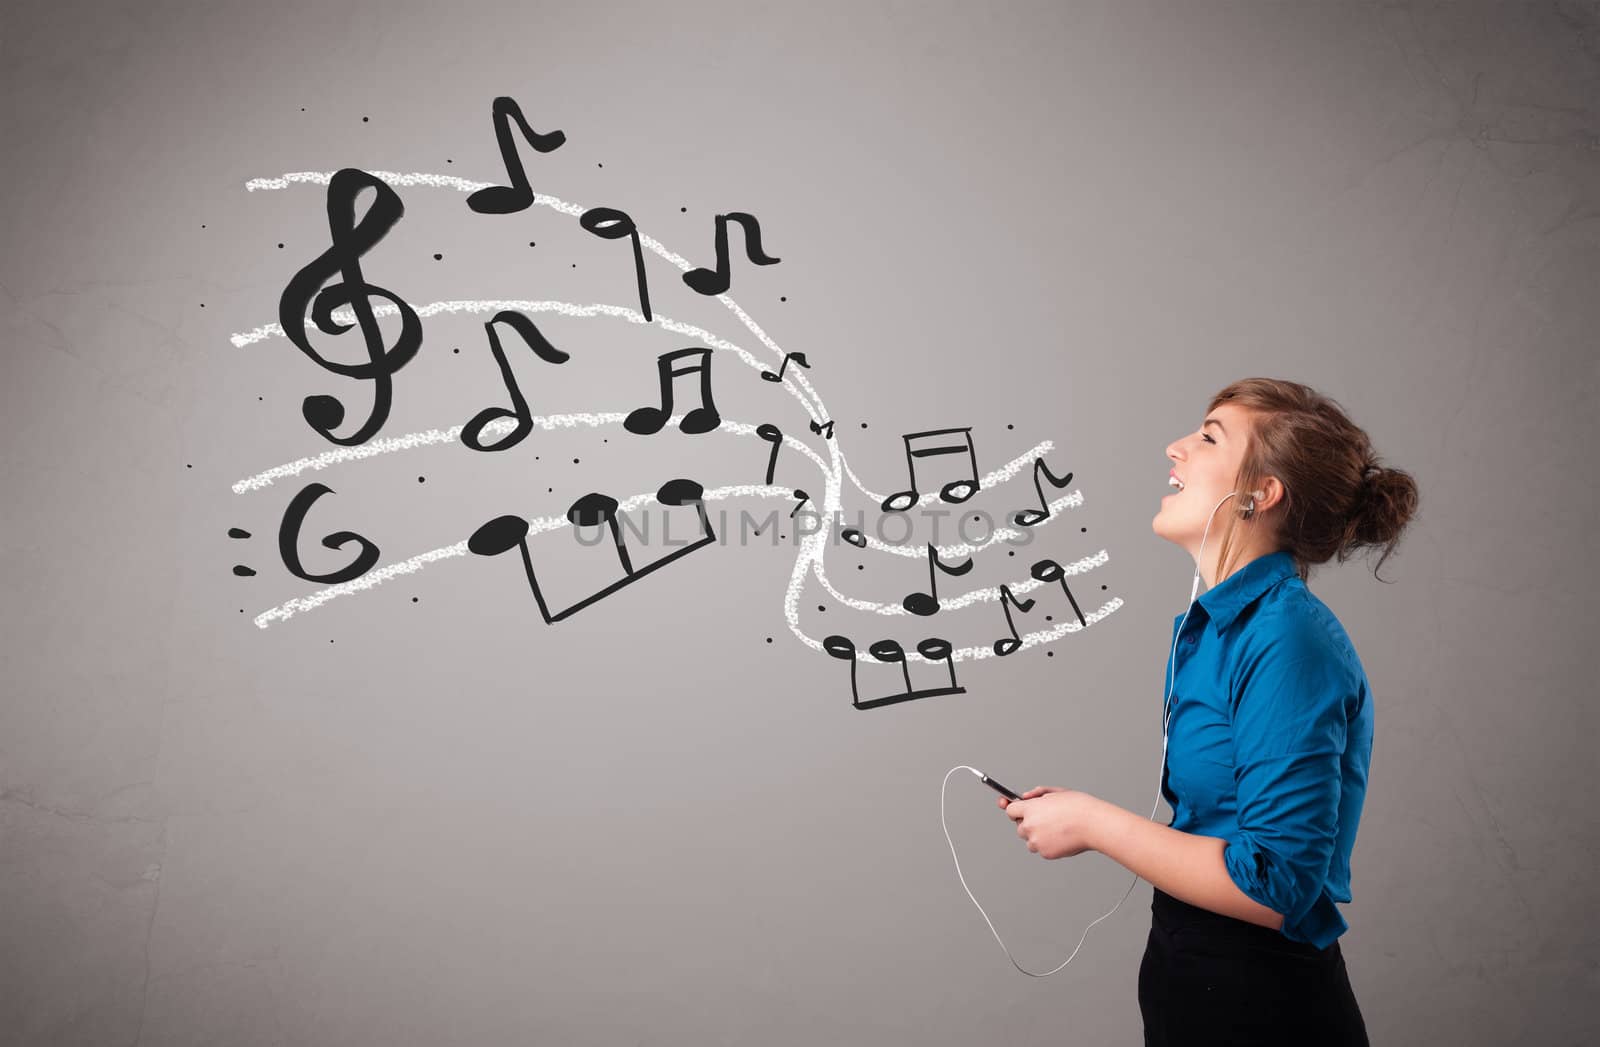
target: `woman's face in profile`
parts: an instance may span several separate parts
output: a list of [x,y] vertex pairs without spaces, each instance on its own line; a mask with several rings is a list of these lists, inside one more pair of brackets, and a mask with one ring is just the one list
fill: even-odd
[[1244,452],[1247,420],[1245,409],[1223,403],[1206,415],[1199,428],[1166,446],[1171,471],[1184,483],[1182,489],[1169,488],[1151,525],[1155,533],[1196,555],[1210,518],[1212,534],[1205,537],[1209,548],[1220,533],[1229,513],[1249,503],[1244,494],[1235,495],[1218,508],[1218,502],[1232,490]]

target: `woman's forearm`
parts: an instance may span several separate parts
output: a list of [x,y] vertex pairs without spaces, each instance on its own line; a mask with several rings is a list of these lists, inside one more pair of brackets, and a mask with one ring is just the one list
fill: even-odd
[[1091,846],[1168,894],[1196,906],[1275,930],[1280,930],[1284,917],[1243,893],[1228,873],[1223,856],[1225,840],[1182,832],[1101,800],[1103,808],[1096,819]]

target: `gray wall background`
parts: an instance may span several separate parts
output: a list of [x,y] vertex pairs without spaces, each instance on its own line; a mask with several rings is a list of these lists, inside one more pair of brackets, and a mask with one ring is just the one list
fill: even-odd
[[[0,1040],[21,1044],[1139,1043],[1136,973],[1150,919],[1145,881],[1052,980],[1017,974],[961,888],[939,821],[941,777],[968,762],[1010,784],[1078,787],[1146,815],[1157,796],[1165,651],[1193,561],[1151,532],[1174,439],[1197,425],[1213,391],[1245,374],[1292,377],[1332,394],[1422,488],[1422,515],[1376,583],[1369,563],[1330,564],[1311,579],[1355,639],[1380,705],[1343,948],[1375,1043],[1589,1043],[1597,1029],[1593,685],[1588,680],[1600,257],[1600,30],[1595,4],[554,5],[88,4],[10,4],[1,26],[0,276],[4,700],[0,712]],[[246,193],[247,179],[346,167],[502,179],[488,112],[500,93],[569,143],[526,162],[539,192],[628,210],[645,232],[704,265],[717,211],[753,211],[779,266],[737,268],[732,295],[784,348],[806,352],[854,469],[877,491],[899,488],[902,432],[970,424],[986,471],[1048,438],[1086,500],[1013,559],[991,550],[950,592],[1024,576],[1032,556],[1110,556],[1076,591],[1125,603],[1102,622],[1049,647],[957,666],[968,693],[863,712],[850,709],[844,665],[798,643],[781,617],[793,542],[708,548],[554,627],[540,622],[514,559],[455,558],[261,630],[253,616],[319,587],[288,575],[274,549],[281,512],[304,481],[328,483],[300,545],[316,570],[346,562],[316,539],[344,527],[373,538],[387,563],[463,539],[493,514],[555,515],[587,489],[630,495],[682,474],[712,485],[759,482],[766,446],[738,437],[557,429],[498,456],[448,444],[372,458],[237,496],[237,479],[330,448],[298,416],[301,396],[334,392],[364,418],[368,389],[322,372],[280,337],[237,349],[228,336],[274,321],[284,283],[328,244],[322,187]],[[407,215],[363,261],[368,278],[413,302],[514,297],[637,306],[626,251],[546,209],[497,218],[469,213],[461,192],[401,187]],[[1026,851],[988,791],[961,774],[945,809],[967,881],[1024,967],[1054,968],[1133,879],[1103,855],[1047,862]],[[539,318],[570,363],[520,374],[535,411],[629,411],[654,393],[653,358],[688,341],[614,320]],[[503,397],[477,314],[431,317],[381,436],[457,425]],[[849,596],[896,602],[921,580],[922,563],[841,547],[827,562]],[[716,364],[723,416],[807,436],[799,409],[734,364]],[[651,257],[653,307],[763,352],[729,313]],[[806,632],[915,641],[928,629],[837,605],[810,583],[799,601]],[[992,643],[1000,613],[987,603],[936,619],[958,644]],[[1026,504],[1026,475],[974,502],[994,514]],[[316,342],[339,360],[363,358],[354,334]],[[804,485],[808,464],[785,451],[777,482]]]

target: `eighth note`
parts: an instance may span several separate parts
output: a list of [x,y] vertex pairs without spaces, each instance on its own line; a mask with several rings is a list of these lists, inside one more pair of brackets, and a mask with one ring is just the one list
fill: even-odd
[[[532,429],[532,418],[528,403],[520,390],[496,331],[496,324],[505,323],[518,333],[539,358],[550,364],[560,364],[569,360],[569,354],[556,348],[547,341],[530,318],[518,312],[506,310],[498,313],[485,324],[491,351],[513,405],[512,409],[493,407],[484,409],[467,422],[460,435],[461,443],[476,451],[499,451],[511,448],[525,438]],[[513,431],[492,446],[481,441],[483,431],[489,423],[502,418],[513,418],[517,421]]]
[[716,540],[705,508],[702,485],[689,479],[673,479],[662,485],[656,496],[657,501],[668,506],[695,505],[703,533],[701,538],[640,568],[633,567],[617,518],[619,503],[611,497],[595,491],[574,501],[566,514],[574,526],[595,526],[603,524],[609,528],[624,575],[621,579],[555,613],[551,613],[535,574],[527,540],[529,526],[527,520],[514,515],[499,516],[483,524],[468,539],[468,551],[482,556],[494,556],[519,547],[526,576],[542,617],[547,624],[556,623],[666,565]]
[[[671,412],[673,401],[672,383],[675,377],[693,373],[700,374],[699,390],[701,405],[685,413],[679,423],[679,430],[687,434],[700,434],[716,429],[722,421],[713,401],[710,376],[711,348],[691,348],[661,354],[658,360],[661,407],[643,406],[630,413],[624,420],[624,428],[631,433],[646,435],[658,432],[664,425]],[[673,361],[696,355],[700,361],[675,369]]]
[[1073,472],[1067,472],[1063,478],[1053,476],[1041,457],[1036,459],[1033,472],[1034,483],[1041,505],[1041,510],[1025,510],[1014,516],[1014,522],[1020,526],[1031,527],[1048,518],[1050,514],[1050,505],[1044,494],[1040,481],[1041,476],[1049,481],[1053,488],[1060,489],[1073,481]]
[[995,654],[1002,657],[1012,654],[1022,645],[1016,629],[1009,605],[1014,605],[1024,613],[1030,612],[1036,602],[1033,598],[1018,602],[1011,592],[1008,585],[1002,584],[999,588],[1003,612],[1011,635],[997,641],[994,647]]
[[[890,495],[880,506],[886,512],[903,512],[916,504],[920,497],[915,472],[915,460],[919,458],[966,453],[969,460],[969,476],[946,484],[940,490],[940,499],[952,503],[961,503],[972,497],[980,487],[970,426],[913,433],[903,435],[910,482],[910,489]],[[960,442],[943,441],[933,446],[915,448],[913,443],[924,443],[933,438],[946,438],[956,434],[962,438]]]
[[523,115],[517,103],[510,96],[495,97],[492,107],[492,118],[499,151],[511,182],[511,186],[491,186],[477,190],[467,197],[467,206],[474,212],[485,214],[505,214],[519,212],[532,205],[534,197],[511,131],[510,123],[514,119],[524,136],[537,151],[547,154],[565,143],[564,132],[557,130],[542,134],[534,131]]
[[820,424],[814,421],[808,423],[810,430],[815,434],[821,435],[826,439],[832,439],[834,423],[830,420]]
[[869,646],[869,653],[881,662],[900,663],[907,689],[901,693],[861,702],[857,685],[857,650],[850,638],[840,635],[830,635],[823,640],[824,649],[830,656],[851,662],[850,680],[853,707],[863,710],[914,699],[966,693],[965,688],[958,686],[953,665],[953,649],[949,641],[938,638],[927,638],[917,645],[918,654],[931,661],[945,661],[949,671],[949,686],[919,690],[912,689],[904,647],[892,639],[881,640]]
[[714,243],[717,260],[717,269],[696,268],[684,273],[682,278],[689,287],[702,295],[713,296],[725,293],[730,285],[730,273],[728,253],[727,222],[733,220],[743,229],[747,255],[752,263],[759,265],[777,264],[781,259],[767,256],[761,248],[759,223],[753,215],[741,211],[716,215]]
[[927,548],[929,563],[929,573],[930,589],[928,593],[914,592],[905,597],[902,605],[908,612],[921,616],[931,616],[939,610],[937,595],[937,579],[936,570],[954,576],[960,576],[967,573],[973,568],[974,562],[971,556],[961,565],[947,565],[941,561],[937,548],[929,542]]
[[803,489],[795,489],[792,493],[792,497],[798,500],[798,503],[790,515],[792,519],[811,497]]
[[780,382],[785,372],[788,363],[792,358],[800,367],[811,368],[802,352],[785,353],[778,372],[761,371],[761,379],[771,382]]

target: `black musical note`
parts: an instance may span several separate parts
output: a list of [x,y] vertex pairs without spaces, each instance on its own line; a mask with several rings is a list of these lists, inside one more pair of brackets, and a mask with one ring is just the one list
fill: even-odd
[[[624,421],[625,430],[637,434],[646,435],[658,432],[664,425],[671,412],[673,403],[672,382],[676,376],[698,372],[700,376],[699,392],[702,405],[688,411],[679,422],[679,430],[687,434],[701,434],[717,428],[721,420],[712,398],[710,368],[711,348],[687,348],[661,355],[658,359],[661,407],[643,406],[630,413]],[[672,362],[688,356],[699,356],[699,362],[675,369]]]
[[1073,481],[1073,472],[1067,472],[1064,477],[1058,478],[1053,475],[1040,457],[1036,459],[1033,471],[1033,480],[1041,505],[1041,510],[1025,510],[1015,515],[1014,522],[1020,526],[1031,527],[1050,517],[1050,507],[1041,485],[1041,476],[1049,482],[1054,489],[1060,489]]
[[803,489],[795,489],[792,493],[792,497],[798,500],[798,503],[792,511],[790,515],[792,519],[811,497]]
[[627,213],[613,208],[599,207],[587,210],[580,218],[580,226],[603,239],[616,239],[626,236],[631,237],[641,309],[647,323],[653,320],[649,302],[645,270],[640,237],[634,222]]
[[919,690],[912,690],[907,659],[903,648],[897,641],[886,639],[869,645],[869,653],[881,662],[901,664],[906,687],[905,692],[865,701],[860,701],[857,683],[857,649],[850,639],[841,635],[831,635],[823,640],[824,648],[831,656],[851,662],[850,679],[853,707],[863,710],[914,699],[966,693],[965,688],[957,685],[953,664],[953,651],[950,642],[937,638],[927,638],[917,645],[918,654],[932,661],[945,661],[949,671],[949,686]]
[[921,616],[931,616],[939,610],[937,595],[937,571],[954,576],[964,575],[972,569],[974,562],[970,556],[963,564],[951,566],[943,563],[934,545],[930,542],[927,546],[929,565],[930,592],[914,592],[906,596],[903,601],[903,606],[908,612]]
[[1050,559],[1043,559],[1033,564],[1030,570],[1032,577],[1047,584],[1058,580],[1081,624],[1086,627],[1087,623],[1065,579],[1065,572],[1063,567],[1055,561]]
[[801,367],[811,368],[802,352],[785,353],[778,372],[761,371],[761,379],[771,382],[780,382],[785,372],[788,362],[792,359]]
[[[885,512],[902,512],[915,505],[920,496],[915,475],[915,459],[936,456],[966,453],[969,459],[970,474],[967,478],[946,483],[940,490],[940,499],[952,503],[961,503],[972,497],[980,487],[970,427],[941,429],[903,435],[910,478],[910,489],[890,495],[880,506]],[[912,443],[933,438],[945,438],[959,433],[962,441],[953,443],[946,441],[930,447],[914,448]]]
[[841,531],[841,538],[848,543],[858,548],[865,548],[867,544],[867,540],[863,534],[857,529],[851,528],[846,528]]
[[[500,341],[495,324],[505,323],[520,335],[539,358],[550,364],[562,364],[570,358],[568,354],[550,344],[530,318],[518,312],[506,310],[498,313],[485,324],[490,347],[513,405],[512,409],[493,407],[480,411],[463,428],[460,439],[463,444],[476,451],[502,451],[513,447],[528,435],[532,428],[532,418],[527,401],[521,392]],[[481,434],[488,424],[500,418],[515,418],[516,425],[512,432],[495,444],[481,443]]]
[[809,422],[808,425],[813,433],[821,435],[826,439],[831,439],[833,435],[833,431],[834,423],[830,420],[820,424],[814,421]]
[[701,538],[640,568],[633,567],[617,519],[619,503],[613,498],[598,492],[589,493],[576,500],[568,510],[567,517],[575,526],[597,526],[604,523],[609,529],[624,574],[621,579],[552,615],[536,577],[527,541],[528,524],[525,519],[512,515],[500,516],[485,523],[468,538],[468,550],[479,555],[494,556],[516,547],[520,549],[527,579],[544,622],[554,624],[668,564],[714,541],[715,537],[704,503],[702,485],[689,479],[673,479],[662,485],[656,496],[658,502],[670,506],[695,505],[703,533]]
[[756,433],[759,438],[772,444],[766,468],[764,483],[768,485],[773,484],[776,460],[783,440],[783,434],[776,426],[769,423],[764,423],[756,427]]
[[360,535],[350,531],[339,531],[321,538],[321,544],[327,549],[338,550],[351,541],[359,543],[361,550],[354,560],[344,568],[325,574],[314,574],[305,570],[298,555],[297,547],[300,530],[311,506],[323,495],[331,493],[331,489],[320,483],[314,482],[309,484],[296,495],[287,508],[279,530],[279,549],[286,568],[297,577],[309,581],[335,584],[350,581],[361,576],[375,564],[380,554],[378,546]]
[[731,220],[738,223],[743,230],[747,256],[756,265],[768,265],[778,263],[781,259],[767,256],[761,247],[759,222],[751,214],[739,212],[716,215],[714,241],[717,263],[716,271],[703,268],[695,268],[683,274],[683,281],[701,295],[715,296],[726,292],[730,284],[730,273],[727,236],[727,223]]
[[1015,652],[1022,645],[1012,616],[1009,605],[1014,605],[1023,613],[1030,612],[1036,601],[1032,598],[1018,602],[1007,585],[1002,584],[999,589],[1003,612],[1011,635],[996,642],[994,649],[996,655],[1003,657]]
[[467,199],[467,206],[475,212],[486,214],[507,214],[522,211],[532,205],[534,197],[524,169],[516,143],[512,136],[510,121],[515,120],[523,135],[537,152],[548,153],[565,143],[564,132],[557,130],[542,134],[534,131],[524,117],[517,103],[509,97],[501,96],[493,101],[493,123],[499,151],[511,182],[511,186],[491,186],[472,192]]
[[[381,428],[391,408],[392,376],[414,357],[423,339],[418,315],[405,301],[384,288],[364,282],[359,259],[386,235],[405,211],[398,195],[381,179],[352,167],[337,171],[329,181],[326,203],[332,246],[294,274],[280,297],[279,320],[287,338],[322,368],[349,377],[375,380],[373,409],[366,423],[348,438],[337,437],[331,432],[344,421],[345,406],[333,395],[306,396],[301,412],[310,426],[336,445],[362,444]],[[353,326],[334,321],[332,314],[337,307],[349,304],[355,312],[370,360],[363,364],[342,364],[323,358],[310,344],[304,327],[308,302],[315,325],[325,334],[339,335]],[[371,297],[385,298],[398,308],[402,326],[393,348],[387,350],[370,301]],[[377,195],[359,222],[354,219],[354,203],[362,188],[372,188]],[[343,282],[321,285],[337,274]]]

